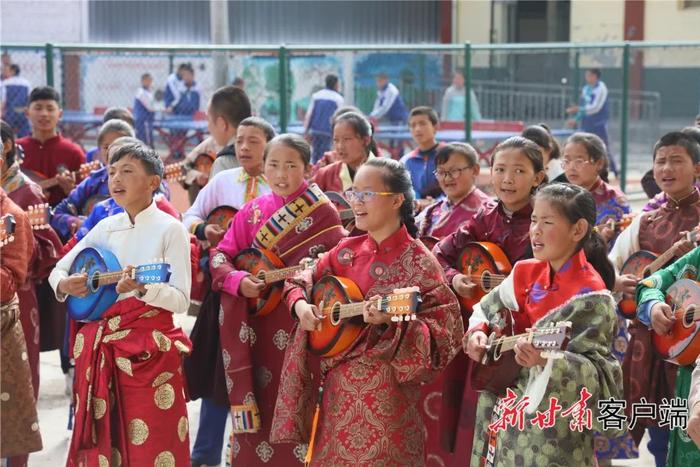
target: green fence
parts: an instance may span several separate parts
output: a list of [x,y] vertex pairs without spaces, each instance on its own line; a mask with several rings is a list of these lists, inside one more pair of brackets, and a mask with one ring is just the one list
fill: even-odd
[[[345,100],[369,114],[376,96],[375,76],[383,71],[399,89],[408,106],[428,105],[437,109],[443,120],[457,121],[464,125],[467,139],[478,145],[484,143],[472,137],[473,120],[520,121],[529,124],[543,122],[554,128],[565,128],[567,121],[566,107],[578,101],[586,68],[598,67],[609,90],[611,152],[621,166],[620,183],[623,189],[637,189],[640,177],[651,165],[650,151],[654,142],[662,133],[693,124],[700,103],[700,42],[618,42],[587,44],[556,43],[479,45],[473,44],[425,45],[281,46],[169,46],[58,44],[3,44],[2,48],[21,69],[21,74],[34,85],[49,84],[61,91],[64,109],[91,114],[110,106],[132,106],[142,73],[148,72],[154,76],[154,89],[162,89],[168,76],[182,62],[192,63],[202,96],[200,110],[205,112],[207,99],[216,88],[239,77],[244,79],[255,113],[275,124],[283,131],[300,127],[312,92],[322,87],[326,73],[339,75]],[[465,91],[461,100],[445,100],[445,91],[452,83],[456,71],[464,72]]]

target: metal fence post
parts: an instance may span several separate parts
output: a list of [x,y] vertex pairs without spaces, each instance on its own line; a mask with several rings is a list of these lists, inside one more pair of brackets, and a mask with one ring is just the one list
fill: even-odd
[[54,48],[53,44],[49,43],[45,43],[45,55],[46,77],[46,82],[47,86],[54,87],[54,70],[53,68],[54,62],[53,58]]
[[287,104],[288,84],[287,71],[288,49],[284,46],[280,46],[279,51],[279,84],[280,106],[279,124],[281,133],[286,133],[287,131],[288,115]]
[[471,46],[470,42],[465,42],[464,50],[465,72],[464,71],[465,82],[465,142],[471,142],[472,123],[471,106],[472,106],[471,99],[471,90],[472,88],[471,83],[472,79],[471,58]]
[[573,84],[572,88],[573,90],[573,104],[578,106],[579,102],[578,95],[580,92],[580,50],[576,50],[575,54],[574,63],[574,73],[572,82]]
[[622,98],[621,121],[621,146],[620,169],[620,188],[624,193],[626,189],[627,175],[628,147],[628,139],[629,89],[630,44],[626,41],[623,51],[622,84]]

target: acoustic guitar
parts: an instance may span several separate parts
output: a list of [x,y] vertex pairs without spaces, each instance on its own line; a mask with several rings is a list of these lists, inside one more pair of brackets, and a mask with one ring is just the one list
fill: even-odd
[[330,191],[325,193],[328,198],[335,206],[338,211],[342,224],[346,230],[351,231],[354,227],[354,222],[355,218],[354,213],[349,203],[341,193]]
[[472,282],[476,284],[471,297],[465,297],[457,296],[464,309],[470,310],[489,292],[503,281],[512,270],[512,265],[503,251],[499,246],[491,242],[469,242],[458,257],[456,269],[469,277]]
[[[93,171],[98,169],[102,166],[99,161],[95,161],[83,164],[82,164],[77,171],[59,170],[60,174],[73,176],[76,184],[88,176]],[[56,177],[49,177],[37,171],[26,169],[21,170],[32,180],[36,183],[45,191],[53,187],[58,185],[58,181]]]
[[[309,350],[314,354],[329,358],[348,348],[357,338],[365,326],[362,316],[365,303],[364,298],[358,286],[349,279],[336,276],[325,276],[316,283],[312,290],[312,301],[318,308],[323,317],[320,324],[320,330],[316,330],[309,333]],[[377,308],[380,312],[390,314],[393,322],[415,320],[417,311],[421,300],[418,287],[397,289],[390,295],[376,299]]]
[[[541,355],[546,358],[562,358],[561,350],[565,349],[570,339],[572,323],[568,321],[555,323],[541,328],[528,328],[524,333],[513,335],[506,335],[512,332],[512,324],[507,318],[507,324],[503,334],[493,333],[489,336],[486,351],[483,356],[481,362],[475,363],[472,373],[471,385],[474,390],[491,392],[497,395],[505,394],[507,388],[512,387],[522,368],[515,360],[515,356],[513,350],[518,340],[524,338],[536,348],[544,350]],[[507,317],[511,313],[506,313]]]
[[[672,247],[660,255],[646,250],[641,250],[633,254],[626,260],[621,269],[620,275],[630,274],[642,279],[647,277],[668,264],[676,257],[674,247]],[[619,310],[621,315],[628,319],[635,319],[637,312],[637,306],[636,297],[625,295],[619,304]],[[693,230],[686,235],[686,239],[691,242],[698,242],[698,230]]]
[[263,249],[250,248],[240,251],[232,261],[237,270],[243,270],[248,272],[258,279],[264,282],[266,286],[257,298],[247,298],[248,310],[251,316],[258,317],[265,316],[275,309],[280,302],[282,297],[283,281],[294,276],[297,272],[314,264],[311,259],[304,260],[298,265],[286,267],[281,259],[269,250]]
[[634,215],[630,214],[624,214],[621,218],[617,220],[611,218],[604,222],[595,226],[594,229],[595,231],[599,231],[603,228],[608,227],[612,229],[616,234],[619,233],[629,226],[634,218]]
[[683,366],[693,364],[700,353],[700,283],[684,277],[671,285],[666,292],[666,302],[671,306],[675,320],[670,332],[663,336],[652,331],[652,340],[655,350],[665,360]]
[[0,217],[0,248],[14,241],[14,234],[16,226],[16,222],[14,216],[10,213]]
[[[115,303],[119,295],[116,291],[116,284],[122,278],[124,271],[115,255],[107,249],[89,247],[82,250],[74,260],[69,270],[69,274],[82,273],[87,273],[87,286],[89,293],[84,297],[68,296],[67,301],[68,314],[72,319],[80,321],[91,321],[99,319],[110,306]],[[141,284],[167,283],[170,278],[170,265],[164,262],[159,262],[137,266],[132,271],[131,278]]]

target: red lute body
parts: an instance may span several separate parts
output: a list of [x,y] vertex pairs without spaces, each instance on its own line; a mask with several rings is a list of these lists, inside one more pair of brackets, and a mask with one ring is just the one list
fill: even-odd
[[215,224],[220,226],[223,230],[228,230],[230,224],[238,210],[230,206],[224,205],[218,207],[211,211],[207,217],[206,222],[208,224]]
[[700,298],[700,283],[689,279],[681,279],[669,287],[666,293],[666,301],[674,311],[676,319],[669,334],[663,336],[652,331],[652,342],[657,352],[666,360],[681,365],[688,365],[693,364],[700,353]]
[[473,289],[472,297],[464,297],[458,296],[459,301],[465,309],[469,310],[485,296],[489,291],[502,282],[503,278],[509,274],[512,269],[511,263],[501,248],[493,242],[469,242],[457,259],[456,269],[463,274],[470,276],[471,281],[477,284]]
[[262,249],[251,248],[243,250],[236,255],[233,262],[236,269],[247,271],[259,279],[269,282],[258,298],[247,298],[249,313],[253,316],[265,316],[274,310],[281,301],[284,277],[277,281],[266,280],[266,274],[285,268],[284,263],[275,254],[268,250]]
[[[656,254],[645,250],[637,251],[627,259],[621,268],[620,275],[630,274],[640,278],[646,277],[651,274],[648,268],[658,257]],[[627,319],[634,319],[636,316],[637,305],[635,297],[624,295],[623,299],[620,301],[619,306],[620,313]]]

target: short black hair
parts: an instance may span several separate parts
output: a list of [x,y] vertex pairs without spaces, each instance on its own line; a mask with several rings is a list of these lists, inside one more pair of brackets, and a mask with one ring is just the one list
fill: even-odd
[[178,67],[178,72],[181,71],[188,71],[194,74],[194,69],[191,63],[187,62],[185,63],[181,63]]
[[20,74],[20,69],[19,65],[15,64],[11,64],[10,67],[15,76],[19,76]]
[[601,70],[598,68],[590,68],[585,71],[587,71],[595,75],[599,80],[601,76]]
[[259,117],[249,117],[240,122],[239,127],[243,127],[247,126],[251,127],[255,127],[261,130],[265,135],[266,141],[268,142],[274,138],[276,134],[274,127],[267,122],[263,119]]
[[700,146],[694,137],[683,132],[678,131],[675,131],[664,134],[656,143],[653,150],[653,160],[654,160],[659,149],[665,147],[677,145],[684,148],[690,157],[694,165],[700,163]]
[[435,161],[435,165],[438,166],[442,165],[447,162],[452,154],[456,154],[462,157],[469,166],[471,167],[477,164],[479,160],[479,157],[475,149],[469,143],[455,142],[447,144],[440,148],[436,155]]
[[33,89],[29,96],[29,104],[41,100],[54,100],[60,107],[60,94],[53,88],[49,86],[41,86]]
[[109,107],[105,112],[103,116],[103,124],[110,120],[116,119],[121,120],[129,124],[133,128],[135,128],[134,118],[131,112],[127,108],[119,107]]
[[141,79],[142,81],[147,78],[152,78],[152,75],[150,73],[146,72],[141,75]]
[[211,98],[210,105],[211,112],[216,116],[221,116],[230,124],[236,127],[244,120],[251,116],[251,103],[245,91],[238,87],[230,85],[219,88],[215,91]]
[[335,89],[339,79],[337,75],[331,74],[330,74],[325,77],[325,84],[326,88],[331,89]]
[[6,168],[11,166],[14,164],[16,157],[16,153],[15,134],[13,128],[8,123],[3,120],[0,120],[0,135],[2,142],[9,141],[12,143],[12,147],[6,156],[5,160]]
[[557,141],[553,136],[548,126],[541,122],[540,124],[529,126],[522,131],[521,135],[537,144],[539,146],[546,149],[551,150],[550,159],[560,159],[561,151]]
[[131,157],[140,161],[148,174],[163,177],[164,165],[157,152],[138,139],[130,137],[121,137],[114,141],[110,147],[114,147],[114,151],[110,151],[109,160],[109,164],[113,164],[126,157]]
[[238,87],[239,87],[244,85],[245,83],[243,78],[241,77],[237,77],[233,80],[232,85]]
[[427,116],[433,125],[437,125],[439,121],[437,113],[434,109],[428,106],[419,106],[411,109],[409,116],[409,122],[411,117],[422,115]]

